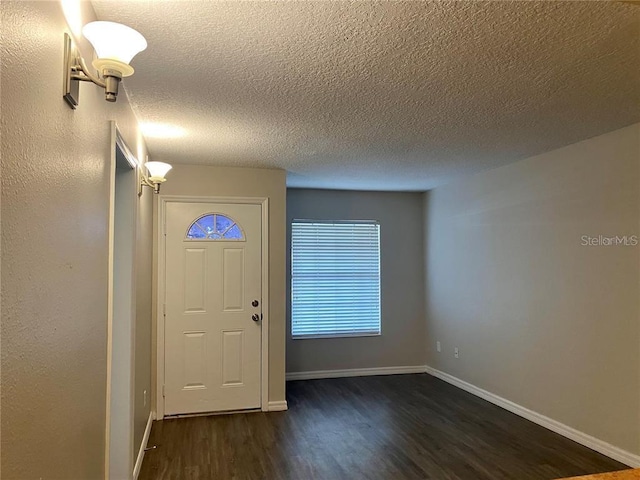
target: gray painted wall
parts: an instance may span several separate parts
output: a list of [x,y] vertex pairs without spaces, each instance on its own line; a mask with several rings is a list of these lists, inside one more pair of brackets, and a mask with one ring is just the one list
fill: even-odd
[[[1,65],[2,257],[1,381],[2,403],[1,475],[5,478],[104,478],[106,411],[107,333],[110,159],[113,147],[109,120],[115,120],[133,152],[142,160],[147,154],[134,117],[123,92],[115,104],[106,103],[103,91],[91,84],[81,84],[79,109],[72,111],[62,99],[63,32],[69,31],[59,2],[1,1]],[[142,345],[150,321],[148,288],[137,293],[137,338]],[[149,195],[140,201],[139,217],[146,226],[141,227],[138,248],[150,250],[151,205]],[[136,388],[149,384],[148,349],[136,352]],[[136,266],[140,283],[149,283],[151,263],[145,259]],[[84,22],[96,19],[89,2],[81,2]],[[136,407],[136,419],[148,416],[148,407]],[[84,41],[81,45],[88,60],[92,51]],[[142,438],[138,423],[136,438]]]
[[[433,190],[426,195],[426,242],[428,361],[429,365],[590,435],[636,454],[640,453],[640,246],[582,246],[582,236],[640,235],[640,124],[635,125],[503,167]],[[442,341],[442,353],[435,352],[435,341]],[[453,347],[460,348],[460,359],[454,359]]]
[[[424,330],[423,220],[422,193],[360,192],[320,190],[288,189],[287,197],[287,372],[399,366],[425,365]],[[294,218],[326,220],[378,220],[381,226],[381,259],[382,335],[374,337],[303,339],[292,340],[291,336],[290,287],[290,251],[291,223]]]

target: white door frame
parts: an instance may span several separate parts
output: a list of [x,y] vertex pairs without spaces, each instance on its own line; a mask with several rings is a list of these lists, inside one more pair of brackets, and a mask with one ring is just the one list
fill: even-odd
[[[105,479],[110,479],[110,467],[111,453],[110,449],[111,435],[111,405],[113,373],[112,369],[113,355],[114,285],[115,239],[116,181],[116,149],[120,149],[130,166],[135,177],[133,188],[130,193],[133,209],[130,225],[131,230],[133,250],[131,254],[134,259],[136,254],[136,234],[138,219],[137,184],[138,180],[139,161],[128,147],[118,128],[116,121],[110,121],[111,136],[109,201],[108,238],[108,276],[107,333],[107,351],[105,437],[105,463],[104,467]],[[134,381],[135,343],[134,335],[135,317],[135,263],[132,267],[132,274],[131,305],[131,322],[132,326],[131,339],[131,370],[130,388],[131,396],[130,401],[131,411],[129,417],[131,442],[133,446],[133,410],[135,398],[133,385]],[[130,456],[133,461],[133,449]]]
[[269,202],[267,197],[237,197],[158,195],[158,218],[157,236],[158,254],[156,320],[157,330],[156,347],[156,418],[161,420],[164,416],[164,397],[163,393],[165,373],[164,363],[165,355],[165,300],[166,224],[166,209],[168,203],[192,203],[245,204],[260,205],[262,213],[261,266],[262,270],[261,289],[263,312],[261,332],[261,411],[268,411],[268,371],[269,363],[268,348],[269,326],[269,246],[268,238],[269,228]]

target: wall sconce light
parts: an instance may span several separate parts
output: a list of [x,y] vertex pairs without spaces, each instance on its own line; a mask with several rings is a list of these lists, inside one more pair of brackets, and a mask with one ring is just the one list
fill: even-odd
[[147,48],[147,43],[144,37],[137,31],[127,26],[113,22],[97,21],[86,24],[82,30],[84,35],[94,47],[97,57],[91,64],[98,72],[98,76],[91,72],[69,35],[65,33],[64,68],[64,98],[74,110],[78,106],[79,86],[80,81],[90,81],[105,89],[105,100],[111,102],[116,102],[119,84],[122,78],[134,74],[134,69],[129,64],[135,55]]
[[166,181],[165,175],[172,167],[171,165],[163,162],[151,161],[144,164],[150,174],[147,178],[142,173],[138,195],[141,196],[143,191],[143,187],[145,186],[153,188],[154,193],[158,194],[160,190],[160,185]]

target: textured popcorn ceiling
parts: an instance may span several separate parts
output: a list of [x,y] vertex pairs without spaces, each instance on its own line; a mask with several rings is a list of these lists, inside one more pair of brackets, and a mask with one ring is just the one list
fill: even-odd
[[628,3],[588,1],[404,2],[275,2],[153,1],[93,0],[99,18],[128,24],[144,34],[150,46],[132,61],[137,73],[123,82],[140,121],[174,124],[186,130],[182,138],[146,138],[154,160],[182,163],[256,167],[278,167],[287,169],[289,186],[386,190],[424,190],[480,170],[499,166],[640,121],[640,7]]

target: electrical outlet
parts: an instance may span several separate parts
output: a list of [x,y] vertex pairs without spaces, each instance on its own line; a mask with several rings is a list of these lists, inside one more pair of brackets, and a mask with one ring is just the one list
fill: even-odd
[[147,392],[145,389],[143,392],[143,403],[145,407],[147,404]]
[[455,347],[454,350],[454,356],[455,358],[459,358],[459,351],[458,347]]
[[436,341],[436,348],[437,352],[441,352],[441,343],[440,341]]

